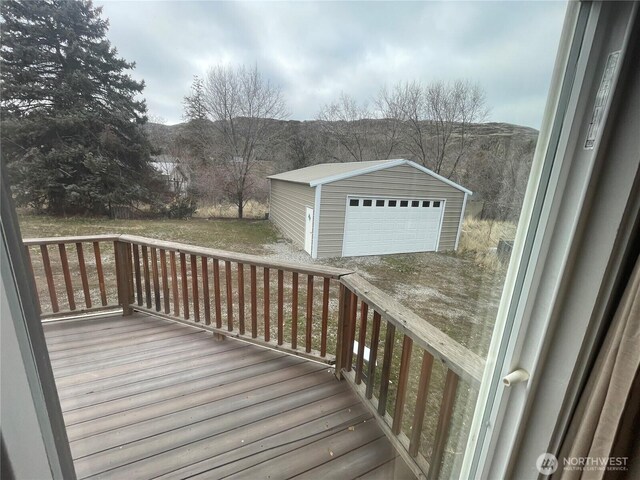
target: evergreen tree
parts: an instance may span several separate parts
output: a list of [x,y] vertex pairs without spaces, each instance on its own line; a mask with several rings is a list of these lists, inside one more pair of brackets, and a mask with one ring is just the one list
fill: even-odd
[[7,165],[17,201],[57,214],[87,212],[100,213],[110,210],[111,206],[149,200],[157,185],[150,185],[157,177],[149,163],[149,144],[141,128],[146,120],[146,103],[136,98],[144,89],[144,82],[135,81],[127,72],[136,65],[121,59],[106,37],[108,22],[100,17],[102,8],[94,8],[90,0],[4,0],[1,5],[1,65],[2,90],[1,109],[2,131],[2,161]]
[[192,84],[190,95],[185,96],[184,101],[184,117],[188,120],[207,120],[207,111],[205,101],[204,81],[195,74]]
[[209,165],[211,162],[211,153],[215,140],[215,132],[211,123],[207,116],[204,81],[199,77],[194,75],[190,94],[183,98],[184,112],[183,117],[186,121],[183,129],[176,142],[187,151],[189,156],[196,161],[196,165]]

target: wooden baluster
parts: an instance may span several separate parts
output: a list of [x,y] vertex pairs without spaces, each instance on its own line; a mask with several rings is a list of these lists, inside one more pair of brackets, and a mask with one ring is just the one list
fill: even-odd
[[204,307],[205,325],[211,325],[210,306],[210,294],[209,290],[208,269],[208,265],[207,258],[203,256],[201,259],[202,279],[203,289],[203,297]]
[[231,261],[225,261],[225,272],[226,294],[227,318],[227,327],[228,331],[233,331],[233,303],[232,284],[232,280]]
[[127,256],[127,271],[131,273],[128,275],[129,297],[132,304],[135,303],[134,278],[133,271],[134,271],[133,267],[132,252],[132,244],[127,244],[126,252]]
[[367,399],[371,399],[373,395],[373,390],[375,382],[375,376],[377,357],[381,321],[381,317],[379,313],[374,310],[373,317],[372,331],[370,353],[367,376],[366,388],[365,395]]
[[356,384],[360,384],[362,380],[362,375],[364,360],[364,355],[366,339],[366,328],[368,312],[368,305],[363,300],[360,307],[361,312],[360,319],[359,334],[358,357],[356,363],[355,380]]
[[184,253],[180,253],[181,282],[182,286],[183,308],[183,315],[184,319],[189,319],[190,317],[189,305],[190,301],[189,297],[188,286],[187,270],[186,263],[186,256]]
[[277,295],[278,301],[277,316],[277,341],[278,345],[283,345],[284,325],[284,293],[283,291],[284,287],[283,283],[284,279],[284,271],[279,269],[278,272],[278,288]]
[[40,246],[43,265],[44,269],[46,278],[53,312],[55,313],[59,311],[59,308],[55,284],[51,267],[50,262],[47,245],[42,245]]
[[103,267],[102,268],[101,254],[99,242],[93,242],[93,246],[97,273],[102,306],[107,306],[107,299]]
[[69,307],[72,311],[76,309],[74,294],[70,271],[66,251],[66,245],[62,243],[58,245],[63,273]]
[[214,302],[215,310],[216,328],[222,328],[221,303],[220,271],[218,259],[213,259],[214,288]]
[[238,297],[238,309],[239,331],[241,335],[245,335],[245,310],[244,287],[244,269],[242,263],[238,263],[237,266]]
[[392,431],[396,436],[401,432],[402,426],[402,421],[404,410],[404,406],[406,399],[406,394],[409,372],[412,347],[412,342],[411,338],[405,335],[403,341],[401,360],[396,397],[394,416],[392,426]]
[[[76,245],[76,249],[79,267],[85,302],[86,309],[92,308],[92,304],[88,279],[82,243],[78,242]],[[30,263],[30,257],[29,260]]]
[[143,268],[145,284],[146,308],[152,308],[151,291],[151,282],[149,264],[149,259],[148,250],[147,246],[142,246]]
[[339,295],[338,318],[336,345],[336,352],[335,375],[339,380],[342,379],[342,370],[346,364],[346,355],[348,340],[348,331],[349,329],[348,314],[350,307],[351,292],[341,283],[339,285]]
[[321,337],[321,341],[320,354],[322,358],[326,356],[327,341],[329,299],[330,289],[330,278],[325,277],[323,281],[323,289],[322,312]]
[[358,300],[357,296],[353,291],[351,294],[350,308],[349,315],[348,319],[350,328],[349,329],[348,346],[348,350],[346,356],[347,361],[346,368],[348,372],[352,370],[353,362],[353,351],[355,336]]
[[418,453],[423,425],[427,399],[431,375],[433,363],[433,356],[424,350],[423,356],[416,402],[411,433],[409,452],[412,457],[416,457]]
[[179,317],[180,315],[180,304],[178,283],[177,272],[176,259],[176,255],[174,251],[170,251],[170,263],[172,290],[173,300],[174,316]]
[[256,266],[251,264],[250,269],[250,276],[251,304],[251,322],[252,338],[257,338],[257,296],[256,289],[257,291]]
[[134,267],[136,290],[137,304],[141,307],[143,304],[143,297],[142,290],[141,273],[140,266],[139,249],[137,244],[133,244],[133,255]]
[[384,350],[383,355],[383,364],[381,374],[381,381],[378,406],[378,414],[384,417],[386,412],[386,408],[392,360],[393,360],[393,354],[395,335],[395,328],[393,324],[387,322],[386,329],[386,333]]
[[269,268],[265,267],[263,273],[264,299],[264,338],[266,342],[270,342],[270,293]]
[[193,305],[194,321],[199,323],[200,319],[199,301],[198,278],[197,263],[197,259],[196,255],[190,254],[191,266],[192,292],[193,301]]
[[170,314],[170,299],[167,268],[166,259],[166,252],[163,248],[160,251],[160,261],[162,280],[163,301],[164,305],[164,314]]
[[293,271],[292,278],[292,327],[291,346],[293,350],[297,349],[298,323],[298,273]]
[[454,406],[459,377],[451,370],[447,370],[443,396],[434,441],[434,445],[432,455],[430,462],[430,467],[427,478],[432,479],[438,478],[441,467],[442,460],[446,444]]
[[312,335],[313,313],[313,299],[314,277],[311,275],[307,275],[307,287],[306,310],[306,315],[305,350],[307,353],[311,353]]
[[158,267],[157,248],[151,248],[151,260],[153,287],[154,293],[155,307],[156,311],[161,311],[161,298],[160,291],[159,274]]
[[35,273],[29,248],[29,246],[25,246],[25,253],[27,260],[32,280],[33,278],[34,292],[36,301],[39,315],[42,313],[37,284],[36,285],[35,278]]
[[132,310],[131,305],[133,301],[129,280],[133,273],[131,270],[131,263],[128,258],[127,251],[129,248],[129,244],[121,241],[114,241],[114,252],[116,271],[116,280],[118,303],[123,309],[123,316],[127,316],[132,314]]

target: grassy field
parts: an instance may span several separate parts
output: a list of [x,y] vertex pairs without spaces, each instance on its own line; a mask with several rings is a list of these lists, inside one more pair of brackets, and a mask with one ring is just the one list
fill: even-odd
[[180,242],[207,247],[261,255],[267,252],[265,246],[276,242],[279,235],[270,222],[262,220],[247,220],[223,219],[211,220],[200,218],[185,220],[113,220],[105,218],[77,217],[66,218],[35,215],[19,215],[22,238],[53,236],[65,236],[122,233],[145,236],[163,240]]
[[[423,318],[462,344],[482,357],[486,356],[500,297],[506,269],[505,260],[498,259],[494,250],[501,238],[514,238],[515,224],[472,220],[465,220],[458,252],[408,254],[323,260],[315,262],[352,269],[414,311]],[[22,237],[69,236],[108,233],[127,233],[221,249],[254,254],[284,260],[312,262],[310,258],[298,249],[279,238],[279,234],[270,222],[263,220],[244,220],[195,218],[188,220],[113,220],[98,218],[55,218],[44,216],[20,215]],[[450,438],[447,449],[445,471],[451,472],[459,462],[463,451],[475,400],[475,392],[461,386],[457,397],[453,431],[459,433]],[[430,442],[436,429],[439,395],[429,395],[422,446],[423,454],[429,459]],[[432,391],[441,392],[444,385],[445,367],[437,361],[432,377]],[[417,381],[421,359],[416,348],[413,353],[410,386]],[[414,405],[415,388],[410,388],[407,405]],[[107,249],[103,261],[113,263],[113,257]],[[335,343],[335,334],[330,327],[329,344]],[[397,335],[395,352],[399,354],[401,338]],[[305,296],[301,291],[300,305],[305,306]],[[389,405],[393,405],[394,392],[391,388]],[[318,289],[313,299],[320,301],[321,293]],[[305,337],[302,327],[299,332],[299,342]],[[63,288],[63,279],[58,277],[59,289]],[[287,328],[284,341],[291,341]],[[406,424],[405,433],[409,434],[410,424]],[[399,357],[392,367],[397,370]],[[46,293],[42,290],[40,298],[46,298]],[[314,336],[314,347],[320,341]],[[405,418],[410,418],[411,412],[406,411]],[[380,338],[384,340],[384,327]],[[285,308],[285,316],[291,314]],[[332,311],[338,307],[331,304]]]

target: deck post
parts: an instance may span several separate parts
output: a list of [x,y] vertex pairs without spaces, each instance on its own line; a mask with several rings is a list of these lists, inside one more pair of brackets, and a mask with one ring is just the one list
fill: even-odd
[[131,267],[131,262],[129,261],[128,250],[131,244],[117,240],[114,243],[114,252],[116,267],[116,276],[118,299],[118,304],[123,308],[123,316],[127,316],[132,314],[133,310],[131,306],[132,298],[130,287],[130,279],[133,274]]
[[335,375],[338,380],[342,380],[343,379],[341,371],[346,364],[346,355],[345,344],[348,343],[349,331],[349,315],[351,299],[351,292],[344,284],[340,283],[338,318],[336,345]]

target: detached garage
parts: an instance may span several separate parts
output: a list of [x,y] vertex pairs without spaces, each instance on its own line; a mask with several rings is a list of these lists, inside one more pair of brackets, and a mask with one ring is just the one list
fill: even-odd
[[302,247],[314,258],[453,250],[457,248],[466,201],[471,192],[463,187],[411,161],[399,159],[364,162],[321,164],[270,176],[270,218],[283,234]]

